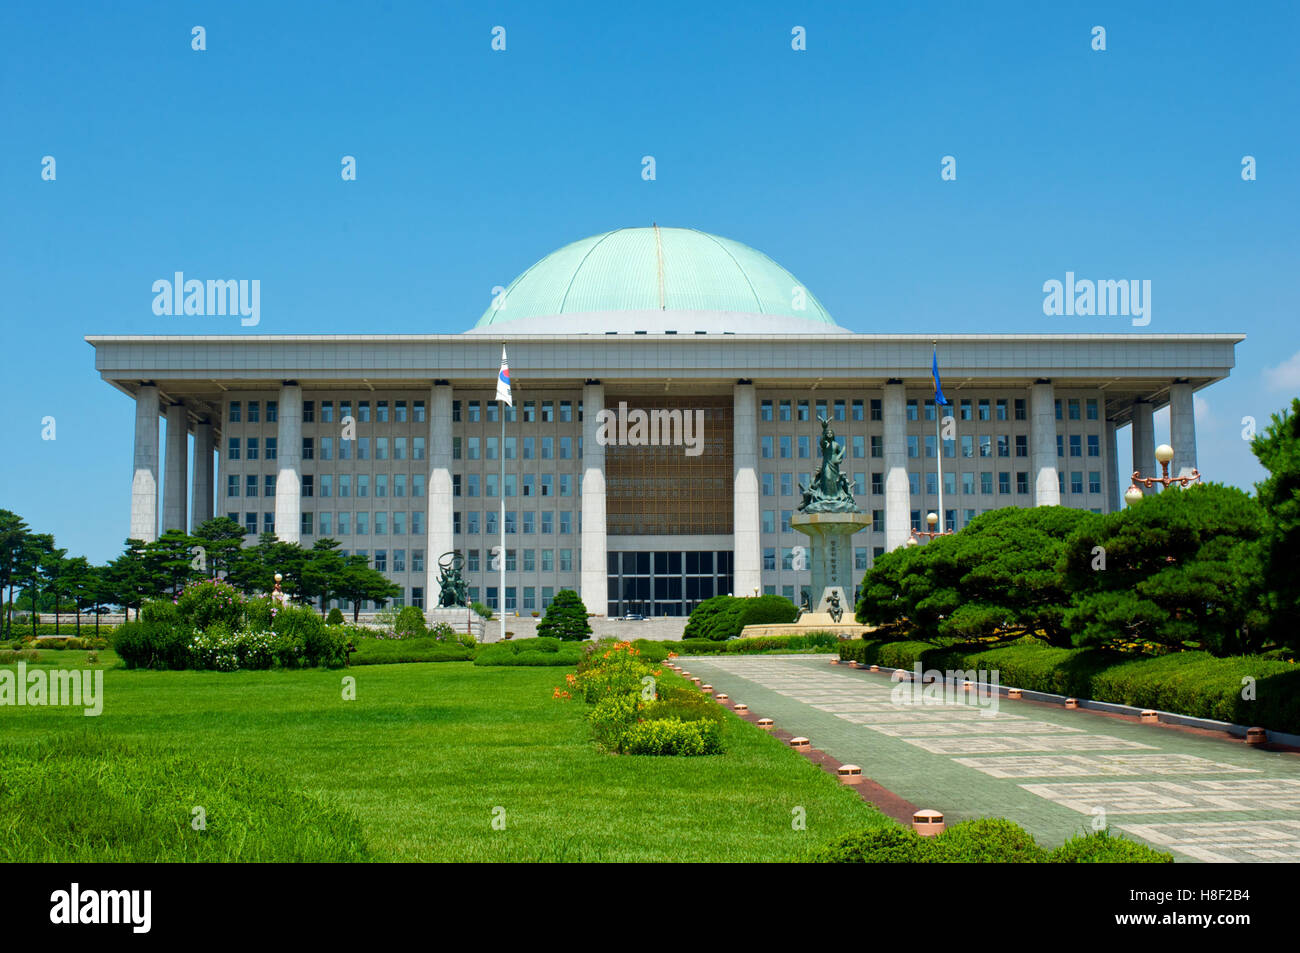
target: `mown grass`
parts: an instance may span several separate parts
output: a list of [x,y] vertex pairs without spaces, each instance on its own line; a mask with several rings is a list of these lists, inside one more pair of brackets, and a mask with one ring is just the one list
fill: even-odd
[[[5,840],[21,837],[46,845],[49,859],[81,859],[59,810],[106,833],[90,850],[106,859],[156,859],[150,832],[168,843],[180,807],[188,825],[194,797],[168,788],[167,759],[227,766],[271,786],[287,812],[296,792],[329,809],[356,817],[369,858],[381,860],[460,861],[781,861],[802,855],[807,848],[864,827],[893,824],[850,790],[769,736],[727,714],[722,755],[691,758],[622,757],[602,752],[590,739],[584,703],[551,698],[564,670],[520,667],[476,667],[466,661],[435,665],[377,665],[348,669],[222,673],[130,671],[117,667],[105,673],[105,713],[94,719],[68,708],[0,708],[4,765],[30,763],[41,749],[56,753],[45,764],[59,764],[58,737],[73,733],[106,752],[152,752],[120,754],[124,774],[106,787],[112,805],[97,815],[85,798],[60,805],[56,797],[15,796],[5,809]],[[162,813],[133,828],[122,821],[133,802],[111,799],[131,783],[145,805],[154,794]],[[257,834],[274,859],[294,859],[285,840]],[[230,789],[227,803],[252,814],[253,787],[244,795]],[[346,678],[355,678],[356,700],[343,699]],[[199,767],[195,777],[211,785],[216,780]],[[63,652],[63,665],[84,653]],[[791,822],[806,817],[806,831]]]
[[243,766],[192,759],[149,745],[129,745],[81,731],[33,743],[0,747],[0,862],[263,861],[333,862],[367,860],[361,824],[353,813],[293,789]]

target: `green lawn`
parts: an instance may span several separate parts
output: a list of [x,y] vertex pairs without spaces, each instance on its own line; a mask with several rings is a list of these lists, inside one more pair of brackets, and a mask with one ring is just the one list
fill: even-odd
[[[550,697],[568,669],[477,667],[468,663],[373,665],[348,669],[232,673],[106,670],[104,714],[87,719],[78,709],[0,707],[1,744],[31,751],[54,737],[82,734],[105,745],[155,746],[203,765],[234,764],[321,802],[341,806],[358,819],[370,857],[382,860],[522,861],[769,861],[793,859],[805,849],[859,828],[892,823],[826,774],[757,729],[728,715],[725,755],[693,758],[620,757],[603,753],[589,739],[584,703]],[[44,652],[42,661],[66,666],[84,664],[85,652]],[[356,678],[356,701],[342,700],[342,679]],[[807,830],[792,830],[795,808],[803,808]],[[493,830],[494,808],[504,808],[505,830]],[[9,833],[21,831],[24,818],[9,817]],[[101,667],[116,664],[112,652],[100,652]]]

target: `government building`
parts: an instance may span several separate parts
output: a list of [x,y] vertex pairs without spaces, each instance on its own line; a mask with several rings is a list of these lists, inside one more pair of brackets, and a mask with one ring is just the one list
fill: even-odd
[[[560,588],[576,588],[591,613],[682,615],[713,594],[778,593],[797,601],[810,578],[790,519],[819,460],[820,417],[829,418],[870,528],[854,538],[856,572],[906,540],[943,498],[944,525],[960,528],[980,513],[1005,506],[1066,505],[1102,513],[1118,508],[1129,479],[1117,471],[1116,429],[1130,424],[1134,466],[1155,473],[1153,411],[1169,405],[1175,473],[1197,466],[1193,392],[1229,375],[1240,334],[856,334],[838,325],[810,291],[780,265],[746,245],[689,228],[623,228],[571,243],[539,260],[499,293],[474,327],[461,334],[91,336],[101,378],[135,401],[135,430],[129,536],[149,541],[168,529],[192,529],[215,514],[306,546],[331,536],[401,585],[403,604],[437,606],[439,555],[463,552],[471,597],[506,613],[542,611]],[[690,445],[678,429],[660,439],[597,439],[603,410],[702,422]],[[512,408],[494,400],[503,344],[514,381]],[[948,408],[935,407],[931,363],[936,340]],[[505,590],[492,563],[504,498]],[[940,441],[935,419],[954,417]]]

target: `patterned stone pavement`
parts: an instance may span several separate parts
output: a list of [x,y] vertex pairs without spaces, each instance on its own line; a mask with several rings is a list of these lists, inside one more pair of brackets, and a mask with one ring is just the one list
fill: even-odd
[[1228,862],[1300,862],[1300,755],[1252,749],[1240,742],[1037,703],[980,697],[952,688],[930,687],[923,698],[903,697],[923,689],[895,683],[886,676],[829,664],[830,656],[680,658],[686,668],[786,730],[809,737],[813,745],[842,761],[862,766],[864,776],[917,805],[942,811],[948,823],[983,816],[1001,816],[1016,821],[1049,848],[1092,828],[1096,817],[1114,829],[1173,853],[1177,861]]

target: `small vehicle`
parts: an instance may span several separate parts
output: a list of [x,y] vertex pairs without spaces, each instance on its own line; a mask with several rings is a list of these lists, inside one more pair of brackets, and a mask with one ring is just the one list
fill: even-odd
[[639,613],[630,612],[621,617],[621,621],[647,621],[647,617]]

